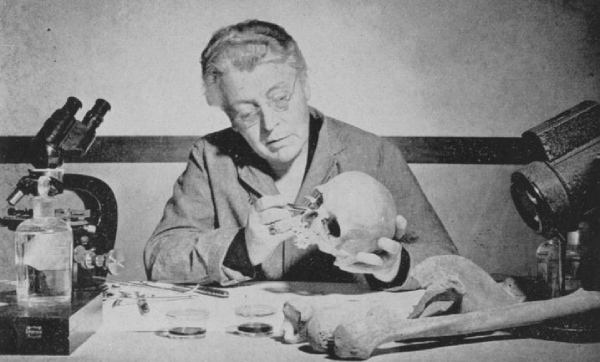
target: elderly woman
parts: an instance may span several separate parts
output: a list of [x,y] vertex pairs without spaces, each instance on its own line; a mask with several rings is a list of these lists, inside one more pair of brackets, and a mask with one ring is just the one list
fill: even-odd
[[[225,285],[245,280],[293,280],[333,282],[366,282],[374,289],[396,286],[403,283],[410,268],[430,255],[456,253],[456,249],[397,148],[376,136],[324,115],[308,105],[310,92],[305,61],[294,39],[282,27],[262,21],[251,20],[216,31],[203,52],[201,61],[207,101],[212,106],[220,107],[231,120],[231,127],[201,138],[193,145],[186,168],[175,184],[173,195],[166,205],[162,219],[146,245],[144,257],[148,279],[156,280],[185,281],[210,281]],[[322,252],[315,246],[303,249],[294,244],[291,229],[272,235],[268,225],[291,217],[286,204],[309,204],[305,197],[316,187],[345,171],[360,171],[374,177],[391,191],[398,209],[396,240],[380,238],[377,252],[359,254],[353,264],[336,263],[334,256]]]

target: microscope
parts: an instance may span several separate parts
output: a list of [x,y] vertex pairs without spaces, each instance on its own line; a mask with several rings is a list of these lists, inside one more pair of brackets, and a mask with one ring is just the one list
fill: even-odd
[[39,179],[43,176],[50,177],[50,197],[70,191],[82,201],[84,209],[57,209],[54,215],[70,223],[73,234],[73,288],[71,305],[53,307],[46,310],[30,309],[16,304],[14,293],[0,293],[0,302],[7,305],[0,309],[0,354],[52,354],[65,355],[71,352],[91,335],[101,323],[102,313],[101,286],[108,273],[115,274],[123,267],[123,259],[119,252],[114,250],[117,229],[118,213],[116,199],[110,187],[104,182],[92,176],[66,173],[61,167],[66,157],[81,158],[88,152],[96,138],[96,131],[111,107],[107,101],[99,98],[80,122],[74,117],[82,105],[81,101],[70,96],[64,106],[53,113],[30,143],[26,157],[33,167],[26,176],[21,178],[7,200],[9,207],[6,214],[0,218],[0,224],[14,231],[21,222],[32,217],[32,210],[15,208],[25,195],[37,196]]
[[[555,258],[548,259],[543,263],[542,293],[535,297],[545,299],[569,294],[579,287],[588,290],[600,290],[600,257],[600,104],[592,101],[586,101],[524,132],[521,137],[531,153],[533,161],[511,175],[511,195],[517,210],[523,220],[535,233],[555,242],[554,249]],[[549,323],[539,330],[549,338],[563,340],[587,340],[600,338],[600,318],[595,313]],[[542,251],[538,249],[538,263]],[[540,264],[538,264],[538,279],[540,275]]]

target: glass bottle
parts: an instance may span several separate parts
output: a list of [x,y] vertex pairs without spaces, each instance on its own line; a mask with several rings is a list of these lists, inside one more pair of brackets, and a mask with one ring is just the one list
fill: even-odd
[[567,233],[565,260],[565,294],[573,292],[582,287],[581,271],[580,266],[582,257],[585,251],[582,245],[579,230]]
[[553,238],[541,243],[536,252],[537,264],[537,278],[542,282],[545,287],[546,291],[545,297],[552,298],[560,296],[560,269],[559,265],[560,249],[560,240],[557,238]]
[[52,305],[70,301],[72,292],[73,244],[72,230],[69,224],[63,220],[56,217],[52,197],[43,194],[33,198],[33,217],[24,221],[17,227],[15,235],[16,268],[17,280],[17,304],[29,306]]

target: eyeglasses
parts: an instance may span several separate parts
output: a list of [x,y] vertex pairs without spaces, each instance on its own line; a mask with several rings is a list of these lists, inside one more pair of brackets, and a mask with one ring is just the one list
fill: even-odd
[[[255,105],[250,109],[236,112],[232,110],[230,113],[232,121],[232,128],[238,132],[244,131],[254,126],[260,122],[262,114],[261,108]],[[290,102],[294,95],[295,94],[296,84],[298,76],[296,74],[290,91],[279,92],[267,99],[266,104],[276,112],[281,113],[289,110]]]

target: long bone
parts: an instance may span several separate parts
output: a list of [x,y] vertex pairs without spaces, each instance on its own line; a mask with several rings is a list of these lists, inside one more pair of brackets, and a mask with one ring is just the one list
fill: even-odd
[[337,357],[351,359],[368,359],[376,348],[387,342],[418,339],[468,335],[486,332],[490,332],[534,325],[558,318],[565,317],[600,309],[600,292],[580,290],[570,295],[549,300],[520,303],[499,308],[476,311],[464,314],[450,315],[417,319],[405,319],[398,316],[392,310],[379,308],[370,310],[366,318],[339,325],[335,330],[333,336],[333,352]]

